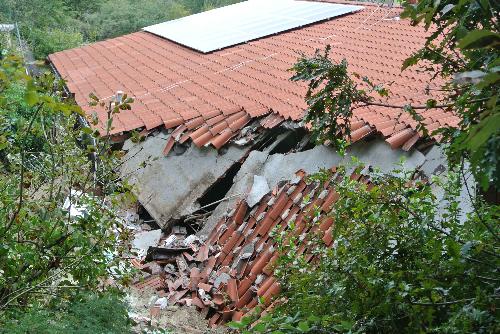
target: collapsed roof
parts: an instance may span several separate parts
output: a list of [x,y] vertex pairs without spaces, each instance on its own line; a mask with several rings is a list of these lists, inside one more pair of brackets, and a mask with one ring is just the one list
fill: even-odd
[[[239,201],[235,207],[218,222],[217,227],[213,229],[206,242],[200,245],[192,242],[186,243],[189,249],[170,249],[150,247],[146,259],[153,262],[144,263],[135,259],[131,263],[138,268],[152,274],[133,285],[138,289],[152,288],[160,291],[159,295],[169,304],[183,304],[205,309],[211,326],[231,320],[237,321],[250,312],[258,305],[259,297],[263,298],[265,307],[261,311],[267,312],[274,304],[274,299],[280,291],[280,285],[273,273],[279,256],[277,244],[271,234],[285,231],[304,240],[298,250],[298,254],[305,254],[308,262],[314,258],[310,244],[305,241],[305,235],[317,235],[328,247],[333,244],[332,226],[334,221],[328,215],[339,196],[333,183],[320,184],[319,180],[311,183],[303,170],[299,170],[294,180],[281,182],[250,207],[245,200]],[[353,173],[351,178],[367,184],[371,183],[369,177]],[[153,306],[151,313],[156,313],[161,306]],[[162,254],[155,254],[159,249],[163,249]],[[323,213],[320,219],[318,212]],[[177,264],[177,270],[172,264]]]
[[[157,290],[160,297],[169,304],[185,304],[202,310],[212,326],[232,320],[236,321],[255,311],[261,297],[264,305],[257,311],[265,313],[280,301],[277,297],[281,287],[274,273],[280,253],[275,236],[283,231],[297,238],[297,253],[304,256],[308,262],[315,260],[315,244],[307,242],[316,237],[330,247],[334,243],[332,211],[336,202],[342,195],[335,190],[339,175],[335,166],[344,164],[338,157],[332,170],[333,174],[328,182],[322,183],[308,179],[311,174],[302,169],[291,175],[282,172],[278,177],[264,167],[260,176],[269,182],[268,187],[257,186],[256,177],[251,188],[245,187],[245,175],[256,164],[249,158],[245,163],[248,167],[243,167],[239,174],[240,187],[235,185],[238,190],[245,189],[244,194],[224,210],[224,214],[218,216],[216,224],[205,237],[201,232],[202,243],[193,243],[196,239],[191,236],[183,240],[180,248],[151,247],[144,261],[135,259],[131,262],[138,268],[150,274],[134,284],[139,289],[151,288]],[[417,169],[424,180],[446,172],[446,159],[438,148],[434,147],[425,157],[420,153],[408,155],[407,168]],[[371,187],[371,167],[367,164],[362,171],[355,171],[355,166],[346,167],[346,175]],[[380,172],[390,173],[391,167],[398,158],[395,150],[395,155],[387,157],[387,163]],[[265,190],[256,198],[250,198],[256,186]],[[373,142],[371,151],[381,150],[380,142]],[[466,196],[462,200],[465,212],[470,203]],[[154,304],[150,313],[159,312],[160,306]],[[174,231],[163,243],[176,239]],[[360,146],[354,154],[360,154],[364,150]],[[269,160],[268,165],[271,169],[275,162]],[[255,156],[253,160],[266,160]],[[318,145],[317,151],[325,150]],[[438,192],[438,199],[443,198]]]
[[[146,259],[133,260],[134,265],[151,274],[136,284],[137,288],[153,287],[171,302],[194,305],[209,312],[211,325],[238,318],[258,304],[258,296],[264,296],[267,306],[280,289],[273,275],[273,263],[278,256],[269,233],[273,228],[286,229],[292,219],[298,228],[296,233],[319,233],[324,242],[332,245],[331,220],[326,216],[337,197],[333,184],[324,186],[306,181],[306,174],[346,162],[324,145],[308,150],[302,148],[285,156],[226,144],[230,141],[244,137],[257,126],[267,129],[302,120],[307,107],[304,98],[307,87],[304,83],[291,82],[287,71],[302,53],[309,54],[328,45],[333,46],[331,55],[336,61],[346,58],[352,71],[368,76],[375,83],[390,83],[391,97],[384,104],[423,104],[441,84],[432,82],[429,74],[412,69],[400,72],[401,63],[413,52],[423,46],[427,34],[421,27],[411,27],[407,21],[399,20],[400,9],[362,3],[364,9],[350,14],[208,53],[202,53],[145,31],[135,33],[50,55],[49,59],[62,77],[78,103],[89,116],[95,111],[100,122],[98,126],[101,130],[106,122],[106,112],[88,106],[87,97],[92,91],[106,102],[120,89],[136,98],[132,110],[115,115],[113,136],[135,130],[172,129],[158,132],[142,143],[125,142],[127,152],[121,172],[130,179],[141,203],[166,233],[173,219],[179,221],[203,208],[199,200],[217,180],[224,178],[230,168],[242,164],[226,197],[231,198],[216,207],[198,235],[201,239],[208,235],[208,242],[190,251],[185,248],[152,247]],[[378,132],[393,147],[412,152],[386,151],[388,145],[359,143],[350,147],[351,153],[369,164],[384,162],[389,169],[402,156],[408,158],[409,168],[418,168],[432,161],[429,175],[442,170],[440,154],[425,161],[421,153],[412,149],[421,137],[411,116],[396,109],[385,107],[355,108],[351,126],[353,142]],[[421,112],[429,131],[445,125],[456,125],[459,119],[443,109]],[[306,216],[313,207],[320,207],[325,216],[313,224]],[[369,182],[368,176],[352,175],[362,182]],[[156,146],[162,146],[165,157],[160,157]],[[224,147],[218,152],[204,146]],[[308,252],[305,242],[299,251]],[[291,175],[300,168],[297,178]],[[162,235],[153,231],[155,239]]]
[[[349,14],[208,53],[202,53],[145,31],[138,32],[49,55],[49,59],[57,71],[67,82],[68,89],[75,94],[76,102],[90,115],[96,111],[101,131],[106,123],[106,112],[88,106],[88,96],[92,91],[103,100],[110,99],[119,89],[136,98],[131,111],[126,111],[114,116],[112,134],[116,135],[136,129],[175,128],[174,134],[166,144],[164,152],[168,153],[175,143],[190,140],[199,147],[209,145],[220,148],[234,137],[253,119],[260,118],[262,127],[273,128],[286,120],[301,121],[307,106],[303,99],[307,88],[304,83],[291,82],[287,70],[292,67],[301,53],[309,54],[328,45],[332,46],[331,56],[337,61],[347,58],[351,71],[367,76],[375,83],[392,83],[389,87],[391,94],[386,103],[400,105],[408,103],[423,104],[440,85],[431,83],[431,73],[409,69],[401,72],[401,63],[424,44],[427,34],[422,27],[412,27],[407,20],[399,20],[400,8],[391,8],[363,3],[364,9]],[[353,110],[352,134],[353,142],[375,132],[380,133],[393,148],[411,149],[422,135],[417,130],[417,124],[409,114],[388,107],[364,107]],[[445,125],[457,125],[458,118],[444,109],[421,111],[429,131]]]

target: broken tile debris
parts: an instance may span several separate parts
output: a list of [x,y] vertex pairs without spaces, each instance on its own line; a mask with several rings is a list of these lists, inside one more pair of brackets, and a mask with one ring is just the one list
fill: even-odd
[[[328,246],[333,244],[332,228],[334,220],[326,215],[331,209],[333,204],[339,197],[332,183],[322,185],[318,182],[310,182],[305,171],[299,169],[294,180],[279,182],[251,207],[244,199],[239,200],[230,214],[222,218],[204,241],[190,235],[183,240],[190,240],[190,251],[182,247],[183,243],[179,241],[174,260],[166,261],[161,259],[156,262],[165,268],[160,274],[135,283],[140,288],[145,285],[151,286],[164,291],[166,300],[173,304],[196,306],[200,310],[206,309],[209,324],[213,326],[233,320],[238,320],[257,306],[260,298],[265,303],[262,312],[269,311],[275,298],[280,293],[280,286],[273,274],[278,256],[276,243],[271,234],[287,231],[301,237],[303,243],[298,252],[306,257],[309,262],[315,257],[310,251],[307,236],[316,236]],[[358,174],[352,174],[351,178],[369,184],[369,178]],[[293,221],[295,227],[293,231],[289,229]],[[295,201],[296,198],[309,200]],[[144,270],[146,263],[142,263]]]

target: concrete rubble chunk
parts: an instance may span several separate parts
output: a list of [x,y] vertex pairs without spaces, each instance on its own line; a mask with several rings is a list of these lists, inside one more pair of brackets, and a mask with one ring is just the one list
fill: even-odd
[[185,260],[181,257],[177,257],[176,259],[176,263],[178,268],[179,273],[182,275],[187,274],[188,272],[188,265]]
[[161,229],[157,229],[155,230],[140,232],[136,234],[132,243],[132,248],[141,252],[141,253],[145,253],[149,247],[157,246],[160,240],[162,233]]
[[200,238],[195,235],[190,235],[184,239],[183,244],[185,247],[189,247],[193,244],[196,243],[201,244],[201,242]]
[[149,274],[155,275],[159,274],[162,270],[161,266],[157,263],[153,261],[148,263],[143,266],[142,270],[149,272],[151,273]]
[[248,244],[242,249],[240,259],[247,259],[251,257],[254,252],[255,248],[255,244],[256,243],[252,242]]
[[200,298],[206,306],[212,305],[211,304],[211,296],[205,292],[202,288],[199,288],[198,290],[198,294]]
[[254,178],[252,187],[248,195],[247,196],[246,201],[249,207],[253,207],[255,205],[271,190],[269,186],[265,177],[258,175],[254,175]]
[[120,174],[133,186],[132,191],[139,201],[160,227],[167,228],[177,219],[187,216],[198,210],[200,206],[197,200],[216,182],[223,177],[232,166],[244,158],[251,148],[232,145],[228,145],[222,153],[211,147],[199,148],[192,144],[183,154],[163,156],[162,152],[168,135],[160,134],[148,137],[145,141],[133,145],[129,145],[127,154],[123,157],[123,164],[120,169]]
[[217,276],[216,277],[214,281],[214,287],[218,289],[219,289],[220,285],[223,284],[227,284],[227,281],[232,277],[228,274],[223,272]]
[[166,264],[168,265],[165,265],[164,270],[166,273],[172,274],[176,274],[177,272],[177,271],[174,265],[170,264]]
[[168,305],[168,299],[164,297],[162,297],[157,300],[156,300],[155,304],[157,307],[158,305],[161,310],[165,309]]
[[175,242],[177,239],[176,235],[173,234],[169,236],[164,242],[164,247],[172,247],[175,243]]

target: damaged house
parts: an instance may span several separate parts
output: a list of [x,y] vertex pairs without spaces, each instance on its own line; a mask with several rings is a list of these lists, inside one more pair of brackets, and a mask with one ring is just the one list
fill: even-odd
[[[338,196],[333,187],[306,182],[307,175],[345,163],[353,156],[388,173],[404,156],[406,168],[420,169],[427,176],[445,172],[446,161],[435,141],[440,138],[426,137],[417,130],[417,123],[409,114],[382,105],[424,104],[441,85],[431,80],[429,73],[410,68],[401,73],[401,63],[424,44],[427,34],[422,27],[412,27],[407,21],[399,19],[401,8],[342,1],[252,0],[145,28],[142,31],[50,55],[49,60],[53,68],[66,82],[68,89],[89,116],[96,113],[101,131],[106,123],[107,112],[88,106],[88,95],[93,92],[104,101],[111,100],[117,91],[122,91],[135,98],[131,110],[113,116],[112,138],[126,153],[120,173],[133,185],[135,193],[148,218],[164,231],[149,235],[151,242],[138,247],[151,250],[133,264],[152,274],[137,284],[138,288],[153,287],[170,302],[193,305],[206,310],[211,325],[238,318],[257,305],[258,297],[264,297],[268,306],[280,288],[272,274],[276,256],[270,232],[273,228],[284,229],[292,219],[299,228],[296,233],[321,233],[325,243],[331,245],[330,220],[324,218],[314,231],[308,231],[304,222],[313,205],[327,213]],[[329,45],[333,48],[330,55],[337,61],[346,58],[352,71],[368,76],[373,82],[387,85],[392,94],[377,107],[355,108],[351,123],[352,144],[344,158],[328,146],[314,146],[302,121],[307,108],[304,98],[307,87],[304,83],[291,82],[289,70],[301,54],[310,54]],[[430,131],[444,125],[455,126],[460,119],[444,110],[422,110],[421,116]],[[145,138],[139,142],[130,140],[133,130]],[[352,175],[361,182],[369,182],[368,175]]]

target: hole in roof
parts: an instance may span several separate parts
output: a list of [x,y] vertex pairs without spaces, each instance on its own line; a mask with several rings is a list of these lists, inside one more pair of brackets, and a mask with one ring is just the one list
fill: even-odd
[[149,213],[145,207],[144,207],[139,203],[137,212],[139,216],[139,221],[150,226],[153,229],[159,229],[160,227],[155,220]]
[[296,28],[361,10],[363,7],[359,6],[321,2],[286,0],[249,0],[244,2],[215,9],[143,28],[143,30],[162,37],[204,53],[210,52]]
[[218,205],[220,200],[224,198],[232,186],[234,178],[237,174],[241,167],[241,163],[237,162],[230,167],[227,172],[212,185],[210,187],[198,200],[198,202],[203,209],[198,210],[200,211],[213,211]]

